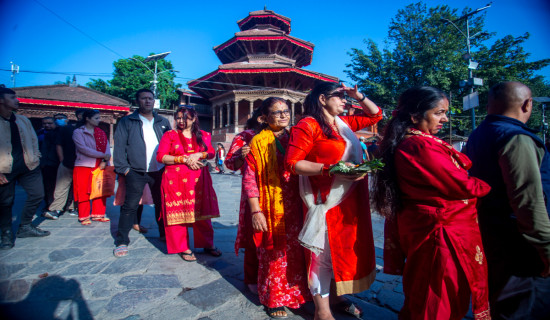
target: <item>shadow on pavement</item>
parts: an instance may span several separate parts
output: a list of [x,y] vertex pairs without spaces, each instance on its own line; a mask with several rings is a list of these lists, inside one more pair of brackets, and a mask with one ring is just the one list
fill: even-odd
[[59,276],[55,275],[46,277],[38,281],[33,284],[27,297],[22,301],[11,303],[4,303],[0,304],[0,312],[3,319],[77,319],[84,320],[93,318],[87,304],[82,295],[80,284],[75,280],[71,279],[67,280]]

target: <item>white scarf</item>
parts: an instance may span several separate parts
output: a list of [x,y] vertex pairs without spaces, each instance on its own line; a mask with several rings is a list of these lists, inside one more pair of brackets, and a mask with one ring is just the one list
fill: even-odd
[[[298,237],[300,244],[317,255],[323,252],[325,243],[326,223],[326,214],[329,210],[342,202],[354,185],[354,181],[344,179],[336,175],[325,203],[315,204],[314,197],[308,176],[300,176],[300,194],[308,209],[304,225]],[[335,119],[336,124],[342,137],[346,141],[346,146],[341,161],[352,162],[357,164],[362,161],[362,149],[359,140],[347,124],[337,116]]]

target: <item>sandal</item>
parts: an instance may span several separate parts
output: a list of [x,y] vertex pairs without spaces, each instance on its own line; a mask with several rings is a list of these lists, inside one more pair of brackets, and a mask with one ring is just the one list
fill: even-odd
[[267,308],[267,313],[269,317],[276,319],[284,319],[288,318],[288,315],[284,307],[280,306],[282,307],[271,308]]
[[121,257],[128,255],[129,251],[128,250],[128,246],[126,245],[118,245],[113,251],[114,256],[118,258]]
[[86,219],[79,222],[81,222],[81,225],[85,226],[87,225],[91,225],[91,223],[92,223],[90,219]]
[[[197,261],[197,258],[195,257],[193,252],[192,251],[188,253],[187,252],[183,252],[179,253],[179,254],[182,259],[183,260],[187,262],[193,262]],[[186,258],[187,257],[189,258]]]
[[144,227],[140,225],[134,225],[133,228],[133,230],[135,230],[139,232],[140,233],[144,234],[148,232],[148,231],[149,230]]
[[352,302],[348,300],[344,301],[342,301],[335,304],[332,307],[336,310],[340,311],[341,313],[345,313],[355,317],[359,319],[362,319],[363,313],[361,309],[355,304]]
[[214,247],[215,248],[204,248],[204,253],[207,253],[215,257],[219,257],[223,254],[222,253],[218,248]]
[[105,222],[109,222],[110,220],[109,218],[105,217],[102,217],[98,218],[92,218],[92,221]]

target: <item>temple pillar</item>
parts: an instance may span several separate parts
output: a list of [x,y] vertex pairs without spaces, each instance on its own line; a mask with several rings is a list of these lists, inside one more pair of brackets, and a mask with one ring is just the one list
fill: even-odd
[[294,102],[290,102],[291,109],[291,113],[290,118],[291,116],[290,123],[291,126],[295,124],[295,104]]
[[234,119],[233,123],[234,127],[234,133],[238,133],[238,122],[239,114],[238,112],[239,108],[239,104],[235,99],[234,101]]
[[226,126],[229,127],[230,123],[230,110],[231,112],[230,104],[228,103],[225,104],[226,108],[227,115],[226,122]]
[[111,121],[109,124],[109,140],[110,146],[114,146],[114,125]]
[[218,126],[219,124],[218,128],[223,128],[223,106],[221,105],[218,106],[219,112],[219,121]]
[[216,126],[216,108],[217,107],[213,106],[212,119],[212,127],[211,129],[213,133]]

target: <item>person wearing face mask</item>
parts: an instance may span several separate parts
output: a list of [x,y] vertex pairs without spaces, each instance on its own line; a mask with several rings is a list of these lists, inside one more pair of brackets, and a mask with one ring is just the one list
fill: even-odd
[[476,204],[478,199],[488,194],[491,188],[486,182],[468,175],[472,163],[466,155],[457,151],[449,144],[435,136],[448,120],[449,100],[442,90],[430,87],[415,87],[407,90],[400,96],[392,118],[386,125],[378,153],[385,164],[384,169],[374,174],[372,198],[375,209],[385,218],[384,243],[384,273],[403,275],[404,305],[399,315],[399,319],[442,319],[461,320],[467,313],[471,302],[474,319],[490,319],[488,298],[487,263],[478,224]]
[[[73,133],[76,128],[75,124],[68,124],[68,118],[63,114],[57,114],[53,117],[57,118],[56,123],[58,126],[58,133],[56,136],[56,151],[60,161],[57,171],[53,201],[44,213],[44,217],[55,220],[64,212],[68,212],[72,216],[76,216],[78,213],[74,205],[74,199],[72,190],[73,180],[73,170],[76,158],[75,144],[72,138]],[[82,115],[87,109],[81,109],[75,110],[75,115],[78,121],[81,121]]]

